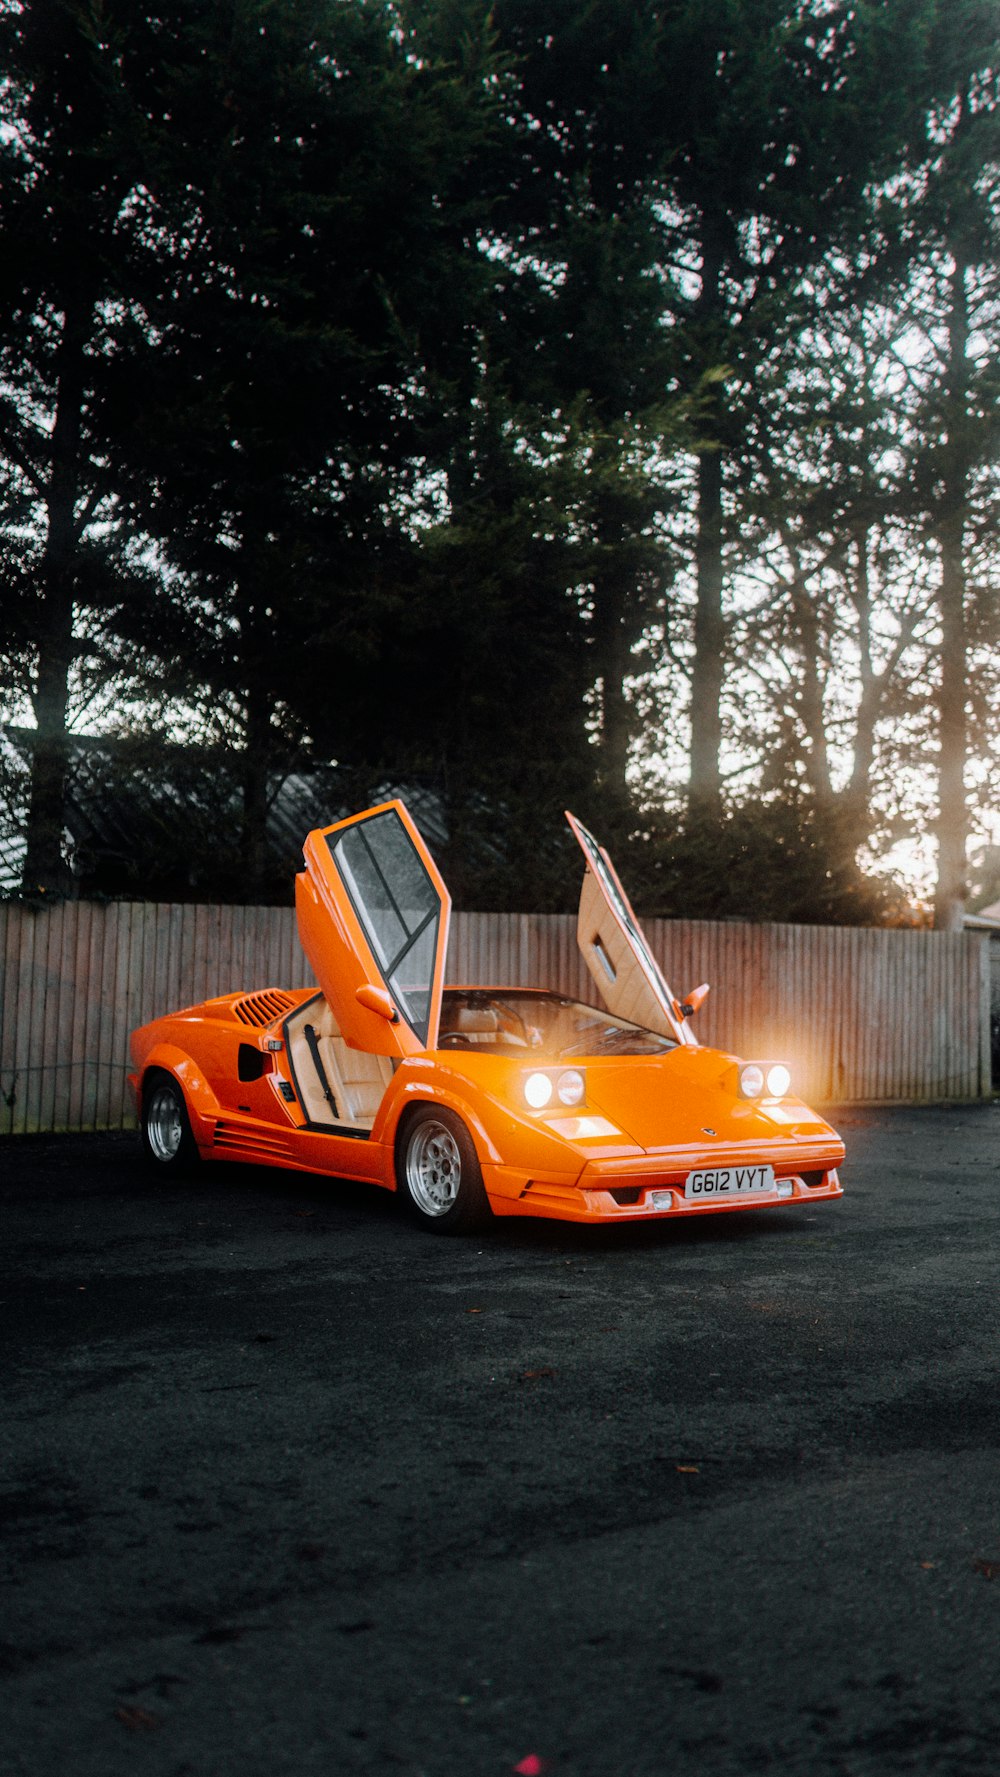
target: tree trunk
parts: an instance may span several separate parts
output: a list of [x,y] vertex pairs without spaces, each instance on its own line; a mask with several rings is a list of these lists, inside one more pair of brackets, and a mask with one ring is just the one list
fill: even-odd
[[[242,886],[249,903],[258,903],[269,891],[269,852],[267,830],[269,803],[268,774],[272,741],[270,718],[271,710],[269,697],[259,686],[251,686],[246,694],[245,713],[245,747],[240,761],[242,800]],[[251,670],[260,671],[260,663],[254,663]]]
[[36,725],[31,767],[26,853],[22,875],[22,892],[28,895],[65,894],[72,884],[62,845],[69,757],[68,710],[70,676],[75,652],[74,630],[76,554],[79,538],[75,514],[80,482],[80,452],[85,376],[84,348],[91,317],[91,303],[79,299],[66,307],[59,353],[56,407],[46,502],[46,534],[40,568],[39,656],[32,699]]
[[834,799],[825,721],[823,674],[820,650],[820,624],[815,604],[798,573],[792,592],[794,620],[799,636],[802,665],[802,676],[798,702],[800,719],[809,744],[804,763],[806,775],[818,806],[830,810]]
[[939,601],[942,633],[938,702],[939,754],[938,874],[935,902],[935,928],[945,930],[961,929],[968,889],[966,871],[968,820],[965,780],[967,675],[964,544],[969,475],[967,425],[968,326],[967,265],[961,253],[956,251],[951,290],[944,487],[935,527],[941,562]]
[[265,615],[270,596],[268,566],[267,472],[262,466],[256,478],[260,489],[260,504],[245,509],[242,516],[242,545],[236,603],[240,636],[240,672],[243,709],[244,744],[238,763],[242,805],[240,875],[239,889],[249,903],[259,902],[269,889],[270,865],[267,826],[269,807],[269,777],[273,770],[276,737],[271,722],[273,699],[269,681],[269,664],[274,644],[273,621]]
[[876,674],[873,662],[871,617],[872,609],[868,529],[862,524],[857,530],[854,539],[857,557],[854,603],[858,619],[857,643],[859,656],[860,693],[855,723],[852,773],[845,795],[850,811],[852,823],[859,835],[859,842],[868,836],[871,824],[872,775],[874,764],[876,727],[881,705],[882,684]]
[[599,774],[601,789],[608,804],[611,819],[627,810],[629,799],[627,772],[631,734],[631,712],[624,688],[630,657],[630,638],[626,607],[629,589],[622,586],[613,566],[595,575],[595,605],[593,630],[601,697],[600,759]]
[[[689,812],[715,820],[721,814],[721,775],[723,652],[726,632],[723,611],[723,481],[721,439],[723,411],[721,391],[716,383],[705,420],[710,439],[698,456],[698,531],[695,554],[697,584],[694,635],[695,649],[691,682],[691,741],[689,791]],[[697,305],[698,320],[704,324],[707,347],[712,345],[720,317],[722,256],[708,218],[704,225],[702,285]]]
[[963,516],[958,510],[941,517],[937,531],[941,560],[940,604],[942,637],[938,707],[939,723],[939,775],[938,874],[935,901],[935,928],[945,930],[961,929],[968,888],[966,879],[967,807],[964,774],[966,755],[966,680],[965,581],[963,555]]

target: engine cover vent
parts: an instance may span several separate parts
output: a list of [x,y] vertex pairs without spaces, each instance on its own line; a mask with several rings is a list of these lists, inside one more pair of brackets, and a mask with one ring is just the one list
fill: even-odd
[[267,989],[246,996],[234,1002],[232,1009],[234,1016],[242,1023],[257,1027],[265,1026],[286,1015],[295,1005],[295,999],[285,991],[276,989]]

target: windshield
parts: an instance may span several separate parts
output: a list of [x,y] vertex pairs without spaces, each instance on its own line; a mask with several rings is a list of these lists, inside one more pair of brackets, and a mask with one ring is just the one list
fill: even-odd
[[523,1058],[529,1052],[533,1059],[551,1057],[661,1054],[677,1046],[675,1041],[597,1008],[553,994],[512,990],[450,989],[444,991],[440,1024],[439,1047],[443,1049],[478,1050]]

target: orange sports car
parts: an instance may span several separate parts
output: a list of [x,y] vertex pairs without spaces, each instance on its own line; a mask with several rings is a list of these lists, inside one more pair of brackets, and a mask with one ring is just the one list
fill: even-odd
[[247,1161],[365,1181],[396,1191],[420,1224],[442,1233],[468,1231],[493,1215],[532,1215],[589,1223],[661,1218],[839,1198],[843,1145],[833,1129],[791,1093],[789,1071],[780,1061],[745,1061],[697,1043],[688,1022],[708,987],[678,1002],[667,985],[606,853],[582,824],[567,814],[586,863],[579,911],[578,942],[605,1009],[541,989],[444,986],[450,896],[403,802],[392,801],[308,835],[295,891],[299,934],[319,990],[274,989],[226,995],[154,1020],[131,1035],[132,1073],[145,1154],[164,1173],[203,1159]]

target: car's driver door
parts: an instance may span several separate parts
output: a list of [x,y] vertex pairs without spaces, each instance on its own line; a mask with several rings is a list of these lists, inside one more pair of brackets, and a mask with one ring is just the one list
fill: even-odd
[[300,940],[344,1038],[352,1048],[397,1058],[436,1047],[450,906],[449,893],[410,815],[401,801],[392,801],[307,836],[304,847],[305,870],[296,878],[296,903]]

